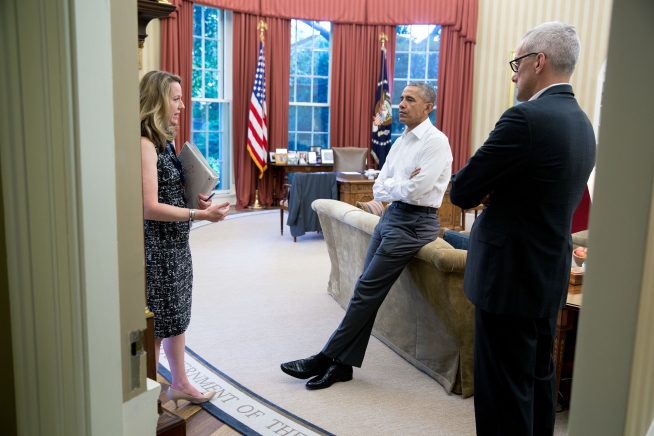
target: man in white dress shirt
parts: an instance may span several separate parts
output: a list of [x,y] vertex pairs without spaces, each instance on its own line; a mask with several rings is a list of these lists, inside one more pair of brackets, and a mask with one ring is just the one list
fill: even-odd
[[424,82],[413,82],[403,90],[399,107],[399,119],[406,127],[401,137],[396,140],[373,187],[375,199],[391,203],[376,226],[368,249],[363,272],[355,286],[354,293],[342,322],[319,354],[307,358],[281,364],[282,371],[294,377],[302,379],[315,377],[305,385],[309,389],[320,389],[329,387],[335,382],[352,380],[353,366],[361,367],[376,315],[388,292],[408,263],[421,248],[438,237],[440,226],[437,214],[451,176],[452,155],[448,138],[430,123],[429,114],[433,110],[436,97],[434,89]]

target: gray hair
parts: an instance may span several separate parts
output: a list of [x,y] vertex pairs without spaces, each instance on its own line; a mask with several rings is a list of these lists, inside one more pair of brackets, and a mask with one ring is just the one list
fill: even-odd
[[573,26],[560,22],[548,22],[540,25],[527,32],[522,39],[523,49],[524,53],[544,53],[551,64],[554,72],[571,76],[576,66],[580,52],[580,40]]
[[411,82],[406,86],[411,86],[416,87],[420,89],[419,93],[425,102],[429,103],[436,104],[436,92],[432,86],[425,82]]

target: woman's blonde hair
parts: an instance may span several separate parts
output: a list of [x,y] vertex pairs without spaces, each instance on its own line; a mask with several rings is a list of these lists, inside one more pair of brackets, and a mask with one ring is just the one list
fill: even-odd
[[177,76],[164,71],[151,71],[144,75],[140,82],[140,113],[141,135],[151,140],[156,147],[159,153],[163,153],[165,149],[167,141],[172,141],[176,135],[176,127],[168,125],[170,116],[169,109],[169,101],[171,93],[171,85],[174,81],[181,85],[181,78]]

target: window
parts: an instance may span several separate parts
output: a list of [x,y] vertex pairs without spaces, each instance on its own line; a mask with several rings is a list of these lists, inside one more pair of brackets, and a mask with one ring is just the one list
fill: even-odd
[[329,88],[331,23],[311,21],[291,20],[291,56],[290,79],[289,136],[288,150],[309,151],[311,146],[329,147]]
[[195,5],[194,9],[193,38],[194,43],[192,73],[192,101],[191,140],[203,153],[209,164],[220,177],[215,190],[229,191],[231,189],[230,172],[231,139],[229,129],[230,123],[231,73],[224,68],[231,63],[231,38],[225,36],[231,34],[231,13],[213,8]]
[[[433,25],[408,25],[404,26],[397,26],[396,45],[392,101],[393,117],[391,136],[393,141],[404,131],[404,125],[399,123],[399,107],[400,97],[404,88],[409,83],[413,81],[422,81],[428,83],[438,90],[437,84],[441,26]],[[430,119],[434,124],[436,113],[436,108],[430,113]]]

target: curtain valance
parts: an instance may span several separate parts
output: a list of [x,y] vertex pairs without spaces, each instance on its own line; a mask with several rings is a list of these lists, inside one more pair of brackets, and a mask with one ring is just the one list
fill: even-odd
[[255,15],[268,16],[276,18],[327,21],[344,24],[387,25],[427,24],[454,25],[473,42],[475,37],[475,28],[470,26],[469,10],[471,0],[413,0],[409,6],[396,0],[315,0],[311,1],[301,0],[195,0],[195,3]]

